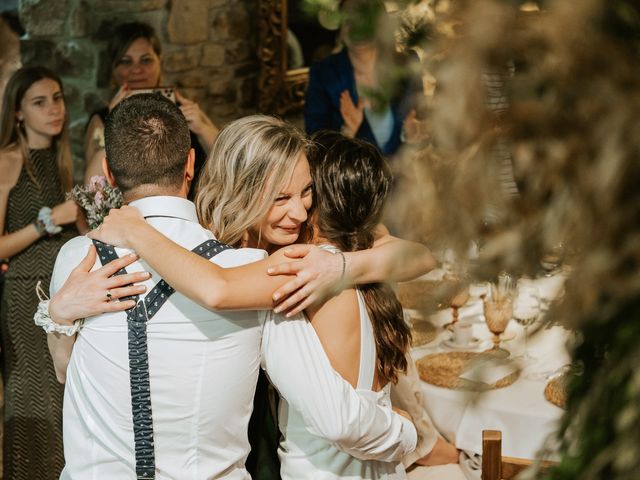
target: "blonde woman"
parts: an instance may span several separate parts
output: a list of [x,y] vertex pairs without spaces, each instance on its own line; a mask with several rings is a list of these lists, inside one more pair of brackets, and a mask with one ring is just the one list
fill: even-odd
[[32,322],[37,305],[36,286],[40,281],[43,288],[47,288],[58,250],[68,239],[77,234],[78,208],[73,201],[65,200],[65,193],[72,187],[72,170],[64,95],[60,78],[44,67],[24,67],[13,74],[6,87],[0,124],[0,258],[10,258],[1,301],[0,318],[3,359],[4,401],[4,476],[11,479],[58,478],[63,462],[61,431],[62,389],[56,381],[52,364],[47,352],[46,336]]
[[[218,239],[235,246],[259,247],[275,253],[266,261],[232,269],[221,269],[191,254],[150,228],[134,209],[126,207],[111,214],[101,228],[92,235],[106,242],[134,248],[149,265],[176,288],[197,302],[211,309],[237,309],[273,307],[272,293],[287,279],[267,276],[266,269],[286,259],[282,250],[276,251],[281,246],[290,244],[305,235],[308,212],[312,205],[312,182],[305,153],[308,146],[301,133],[291,126],[270,117],[252,116],[231,123],[219,135],[201,178],[196,202],[201,222],[212,230]],[[377,243],[372,250],[334,254],[324,252],[323,260],[329,267],[325,269],[331,279],[328,283],[345,285],[361,278],[373,281],[388,276],[397,280],[413,277],[433,267],[433,258],[423,246],[393,239],[376,228]],[[365,457],[397,462],[406,451],[407,444],[380,445],[371,440],[357,439],[358,426],[327,406],[332,405],[339,410],[341,401],[335,398],[327,401],[325,407],[298,405],[305,413],[309,428],[316,436],[328,438],[345,449],[351,448]],[[64,295],[54,299],[52,317],[56,317],[56,310],[61,311],[64,297],[78,297],[83,282],[79,281],[74,288],[70,283],[63,287]],[[321,350],[303,355],[303,360],[312,365],[309,355],[317,362],[327,362],[326,354]],[[413,260],[409,266],[397,265],[399,251]],[[294,329],[309,326],[303,317],[298,317]],[[388,418],[373,427],[384,428],[389,425]],[[358,422],[376,422],[381,419],[357,418]],[[309,338],[309,330],[291,334]],[[359,326],[361,315],[350,311]],[[86,309],[75,314],[87,315]],[[290,342],[291,349],[300,343]]]

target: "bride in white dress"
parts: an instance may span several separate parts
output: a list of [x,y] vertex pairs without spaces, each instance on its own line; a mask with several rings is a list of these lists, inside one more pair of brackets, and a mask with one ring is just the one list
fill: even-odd
[[[402,316],[402,307],[388,286],[373,284],[347,290],[316,308],[307,308],[308,322],[303,318],[293,320],[275,317],[266,323],[263,335],[263,364],[272,382],[281,395],[278,418],[283,437],[279,449],[282,479],[350,479],[407,478],[400,461],[380,461],[382,451],[369,455],[347,450],[336,439],[315,435],[309,424],[309,416],[290,405],[287,398],[298,396],[301,386],[292,384],[290,358],[283,347],[288,336],[297,329],[306,329],[308,358],[315,358],[318,363],[327,362],[362,395],[390,409],[389,383],[397,380],[397,375],[406,369],[405,352],[409,349],[410,334]],[[314,242],[339,255],[341,250],[350,251],[367,248],[372,244],[391,179],[387,166],[375,148],[364,142],[346,138],[338,134],[326,132],[316,139],[321,146],[308,156],[316,195],[324,200],[315,204],[314,220],[315,232]],[[310,370],[305,373],[311,377],[324,366],[308,362],[297,368]],[[340,411],[329,399],[324,407],[338,420]]]

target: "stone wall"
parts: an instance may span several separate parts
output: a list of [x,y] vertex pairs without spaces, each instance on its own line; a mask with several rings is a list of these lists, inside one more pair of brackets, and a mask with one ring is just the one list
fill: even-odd
[[0,107],[0,112],[2,108],[2,97],[7,82],[10,77],[20,66],[20,46],[18,33],[12,27],[7,19],[5,19],[4,14],[0,18]]
[[258,63],[255,54],[255,20],[251,13],[254,9],[255,0],[20,0],[19,15],[27,34],[21,41],[22,63],[26,65],[42,64],[49,67],[62,76],[70,113],[73,148],[76,164],[76,178],[81,178],[84,166],[82,155],[82,137],[89,113],[105,102],[113,93],[106,51],[108,33],[114,24],[134,20],[144,21],[154,26],[163,44],[162,84],[177,86],[185,96],[199,102],[200,106],[219,127],[231,120],[255,112]]

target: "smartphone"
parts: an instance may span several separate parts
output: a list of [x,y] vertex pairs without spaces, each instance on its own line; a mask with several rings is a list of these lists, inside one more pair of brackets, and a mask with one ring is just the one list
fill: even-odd
[[171,87],[154,87],[156,88],[151,88],[131,89],[131,95],[146,93],[157,93],[165,97],[170,100],[174,103],[176,103],[176,99],[174,89]]

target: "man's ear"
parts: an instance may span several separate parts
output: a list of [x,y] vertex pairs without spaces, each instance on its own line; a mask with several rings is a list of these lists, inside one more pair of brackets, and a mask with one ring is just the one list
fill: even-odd
[[113,175],[112,171],[110,169],[105,155],[102,158],[102,169],[105,176],[110,186],[115,187],[117,186],[115,178]]
[[185,166],[185,177],[188,182],[191,183],[194,177],[195,165],[195,150],[192,148],[190,148]]

